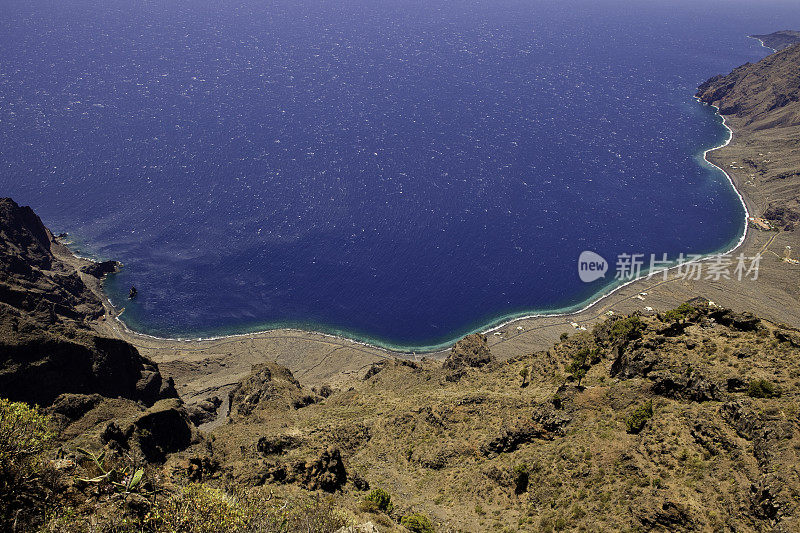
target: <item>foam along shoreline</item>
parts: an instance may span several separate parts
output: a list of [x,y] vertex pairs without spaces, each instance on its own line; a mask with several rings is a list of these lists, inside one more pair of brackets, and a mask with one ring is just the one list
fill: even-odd
[[772,51],[773,53],[778,52],[778,50],[769,46],[766,45],[763,40],[757,37],[750,35],[746,37],[758,40],[762,47],[766,48]]
[[[706,163],[723,172],[740,201],[744,211],[743,230],[735,244],[724,251],[707,254],[695,259],[651,272],[643,269],[639,276],[611,288],[605,287],[601,289],[583,305],[579,304],[566,308],[540,311],[534,310],[502,316],[479,327],[441,343],[430,345],[398,345],[367,337],[362,337],[340,330],[325,331],[324,327],[307,329],[299,327],[263,327],[240,333],[187,337],[162,337],[137,331],[128,326],[121,317],[124,313],[124,308],[113,314],[113,318],[121,325],[125,333],[138,337],[165,342],[203,342],[260,336],[281,331],[313,335],[329,338],[359,346],[391,352],[400,355],[430,355],[444,352],[465,335],[476,333],[489,334],[519,321],[541,318],[558,318],[581,314],[631,284],[657,276],[689,264],[699,263],[732,253],[744,243],[748,233],[749,210],[745,199],[730,174],[723,168],[708,160],[708,154],[714,151],[727,146],[732,142],[734,134],[717,106],[712,106],[728,133],[728,137],[721,145],[704,150],[703,159]],[[103,297],[110,309],[117,309],[103,290]],[[709,105],[702,102],[698,97],[694,97],[701,105]]]
[[[124,313],[124,308],[114,315],[115,320],[123,327],[125,332],[132,335],[159,341],[189,343],[261,336],[280,331],[314,335],[329,338],[359,346],[386,351],[405,356],[426,354],[430,355],[444,352],[464,336],[473,333],[489,334],[520,321],[541,318],[552,318],[567,317],[583,313],[631,284],[658,276],[687,265],[712,260],[721,256],[731,254],[743,244],[748,234],[749,210],[745,199],[730,174],[723,168],[709,160],[708,154],[714,151],[727,146],[732,142],[734,134],[717,107],[712,105],[715,109],[715,115],[719,117],[728,134],[727,139],[718,146],[707,149],[703,152],[703,160],[709,165],[721,171],[726,177],[741,203],[744,212],[743,231],[734,245],[720,252],[706,254],[698,258],[651,272],[643,268],[640,276],[617,285],[612,288],[606,287],[599,290],[587,303],[565,308],[546,311],[534,310],[502,316],[479,327],[444,342],[432,345],[398,345],[367,337],[360,337],[345,331],[324,331],[324,326],[319,329],[292,327],[259,328],[246,332],[229,334],[189,337],[162,337],[136,331],[129,327],[121,317]],[[104,297],[111,308],[115,308],[105,292]],[[702,102],[698,97],[694,97],[701,105],[709,105]]]

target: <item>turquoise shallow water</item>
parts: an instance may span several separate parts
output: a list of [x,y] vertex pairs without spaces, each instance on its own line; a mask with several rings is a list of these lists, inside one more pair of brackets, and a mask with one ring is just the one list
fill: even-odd
[[[106,286],[113,303],[126,306],[124,321],[135,330],[159,336],[190,337],[240,333],[283,326],[325,331],[404,350],[440,346],[466,333],[523,313],[574,310],[609,288],[609,278],[585,285],[577,277],[577,256],[592,249],[612,261],[620,253],[709,253],[728,248],[743,231],[743,208],[725,175],[697,160],[704,150],[720,143],[728,134],[712,110],[691,99],[696,86],[708,77],[768,53],[746,35],[800,24],[791,3],[680,2],[661,7],[633,2],[534,2],[520,1],[418,2],[202,1],[174,2],[9,1],[0,24],[0,183],[3,193],[34,207],[54,230],[71,232],[87,254],[124,261],[125,269]],[[132,283],[140,289],[135,303],[124,299]]]

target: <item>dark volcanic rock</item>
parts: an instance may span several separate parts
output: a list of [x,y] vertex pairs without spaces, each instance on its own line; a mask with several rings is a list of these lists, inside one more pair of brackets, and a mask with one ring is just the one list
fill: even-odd
[[800,221],[800,212],[782,205],[772,205],[765,210],[762,216],[769,221],[776,227],[781,228],[785,231],[793,231]]
[[787,441],[793,437],[793,422],[777,414],[769,414],[753,408],[751,402],[747,400],[741,399],[725,403],[720,410],[722,417],[736,432],[742,438],[753,441],[753,453],[761,466],[771,464],[771,458],[778,453],[783,441]]
[[191,423],[185,410],[178,399],[161,400],[139,416],[133,423],[133,435],[146,460],[153,462],[163,462],[167,455],[187,448],[192,442],[194,437]]
[[111,260],[112,261],[107,261],[90,264],[81,268],[81,272],[88,274],[99,279],[101,279],[108,274],[117,272],[121,266],[119,262]]
[[18,316],[31,315],[40,324],[51,324],[63,319],[82,321],[99,317],[105,312],[102,304],[80,279],[76,271],[56,258],[53,253],[53,247],[68,253],[66,249],[56,243],[52,235],[29,207],[20,207],[10,198],[0,198],[0,303],[9,306],[10,314]]
[[229,418],[234,419],[247,416],[259,409],[270,407],[281,409],[297,409],[315,402],[316,398],[300,385],[289,370],[272,362],[254,365],[250,375],[236,385],[229,393]]
[[800,32],[789,30],[782,30],[767,34],[761,34],[751,35],[750,37],[760,40],[766,46],[779,51],[800,42]]
[[80,418],[102,401],[103,397],[98,394],[73,394],[67,393],[58,396],[48,410],[49,413],[60,415],[71,421],[76,420]]
[[707,401],[716,401],[721,400],[721,395],[718,386],[696,372],[686,375],[667,371],[648,376],[654,380],[653,387],[653,392],[666,397],[700,402]]
[[691,428],[690,434],[696,442],[712,455],[719,455],[722,451],[729,452],[735,449],[736,445],[728,438],[723,430],[717,425],[716,421],[702,419],[696,421]]
[[746,382],[741,379],[737,378],[728,378],[726,381],[727,392],[743,392],[747,390],[748,386]]
[[535,410],[529,419],[520,421],[512,426],[503,428],[499,434],[481,446],[481,452],[487,456],[492,456],[497,454],[511,452],[517,449],[520,445],[525,444],[537,439],[551,440],[557,436],[563,435],[563,428],[571,421],[569,417],[557,411],[550,404],[545,404],[535,409]]
[[[9,198],[0,198],[0,250],[4,256],[3,266],[6,267],[10,264],[21,267],[21,271],[29,272],[35,269],[50,270],[52,266],[52,255],[50,251],[50,247],[53,237],[32,209],[26,206],[22,207]],[[10,258],[17,258],[18,262],[11,262]]]
[[215,396],[188,407],[186,408],[192,423],[198,426],[212,421],[216,419],[218,412],[218,410],[222,403],[222,401],[219,397]]
[[[0,199],[0,390],[6,398],[47,406],[62,394],[100,395],[112,398],[122,397],[144,402],[149,405],[162,398],[176,395],[174,389],[165,383],[155,364],[140,355],[133,346],[121,340],[99,337],[87,326],[89,322],[105,312],[102,303],[83,282],[74,268],[60,259],[69,252],[57,242],[30,208],[19,206],[9,198]],[[74,400],[63,399],[58,408],[74,413],[81,410]]]
[[649,505],[650,502],[635,502],[633,512],[634,516],[649,530],[666,531],[692,531],[697,529],[693,524],[686,505],[669,500],[664,500],[660,505],[656,506]]
[[382,371],[386,366],[386,361],[379,361],[379,362],[371,364],[369,368],[365,373],[362,379],[365,381],[376,375]]
[[472,334],[456,342],[444,363],[444,368],[450,370],[456,371],[468,367],[478,368],[492,362],[493,359],[488,345],[486,336],[481,334]]
[[43,334],[41,338],[14,345],[0,343],[0,388],[5,396],[11,399],[48,406],[60,395],[65,393],[88,394],[96,393],[110,398],[121,397],[142,401],[149,405],[163,397],[174,396],[174,390],[164,387],[162,378],[155,364],[140,355],[133,346],[122,340],[92,336],[70,340],[55,338]]
[[796,348],[800,347],[800,333],[787,331],[778,329],[774,331],[774,335],[777,340],[782,343],[787,343]]
[[289,465],[278,465],[268,468],[265,474],[265,479],[280,483],[297,483],[309,490],[322,490],[328,492],[333,492],[342,487],[347,481],[347,473],[339,450],[335,448],[329,448],[322,452],[318,458],[307,462],[299,460]]
[[298,447],[302,442],[302,438],[292,435],[276,435],[278,436],[266,437],[261,437],[257,443],[256,448],[258,452],[266,455],[279,454],[284,454],[289,450]]
[[699,86],[696,96],[705,103],[717,106],[721,115],[733,115],[747,120],[746,125],[756,131],[778,126],[797,126],[800,122],[800,95],[797,90],[800,85],[800,71],[797,66],[800,55],[800,44],[794,44],[778,52],[773,54],[754,64],[747,63],[733,70],[730,74],[723,76],[715,76]]
[[133,426],[129,426],[124,432],[115,421],[109,421],[99,436],[101,441],[105,444],[114,443],[121,448],[125,449],[129,448],[128,440],[131,436],[133,431]]
[[628,379],[636,377],[645,377],[651,372],[662,366],[662,358],[656,353],[648,349],[634,348],[633,347],[626,349],[616,346],[613,351],[614,360],[610,370],[610,376]]
[[754,331],[760,328],[761,319],[752,314],[747,312],[737,313],[729,309],[719,309],[709,313],[710,318],[712,318],[718,323],[739,331]]

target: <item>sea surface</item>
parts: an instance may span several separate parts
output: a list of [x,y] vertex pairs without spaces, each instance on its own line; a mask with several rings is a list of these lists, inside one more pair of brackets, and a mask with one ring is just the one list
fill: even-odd
[[[240,333],[289,326],[330,332],[394,348],[419,350],[436,346],[515,315],[576,309],[612,287],[614,263],[619,253],[713,253],[731,248],[744,231],[744,210],[726,175],[703,161],[702,152],[723,142],[729,134],[714,111],[692,99],[699,82],[770,52],[746,35],[800,27],[798,2],[746,1],[326,0],[3,0],[0,10],[0,193],[34,208],[55,232],[68,232],[80,254],[122,261],[126,267],[106,284],[109,296],[132,329],[159,336],[192,337]],[[588,285],[578,278],[577,257],[584,250],[596,251],[612,263],[609,275]],[[140,290],[136,301],[126,299],[131,284]]]

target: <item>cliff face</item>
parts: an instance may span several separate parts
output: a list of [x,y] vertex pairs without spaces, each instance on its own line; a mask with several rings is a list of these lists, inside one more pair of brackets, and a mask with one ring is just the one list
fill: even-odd
[[796,127],[800,125],[800,44],[796,44],[753,64],[742,65],[726,76],[716,76],[700,86],[697,95],[703,102],[718,106],[722,115],[734,115],[744,120],[744,126],[752,131],[778,127]]
[[0,299],[7,314],[12,307],[17,313],[30,316],[40,323],[53,324],[59,318],[81,321],[99,317],[103,312],[103,306],[80,279],[76,271],[55,258],[52,249],[56,244],[51,233],[42,223],[38,216],[28,207],[20,207],[12,199],[4,198],[0,200]]
[[800,42],[768,56],[756,63],[742,65],[727,75],[716,76],[701,85],[696,95],[703,102],[716,106],[735,132],[733,143],[710,154],[712,160],[735,178],[752,203],[751,211],[754,216],[762,216],[770,221],[776,229],[792,232],[787,243],[796,248],[800,241],[797,229],[800,225],[800,145],[797,141],[800,135]]
[[768,34],[758,35],[752,35],[751,37],[759,40],[766,46],[778,51],[800,42],[800,32],[789,30],[783,30]]
[[30,207],[21,207],[7,197],[0,201],[0,397],[46,405],[50,404],[62,393],[98,393],[104,396],[130,398],[150,404],[165,396],[174,396],[174,391],[162,378],[155,363],[143,358],[134,347],[123,341],[100,337],[93,333],[87,324],[103,314],[103,305],[82,280],[75,269],[60,259],[54,252],[65,252]]

